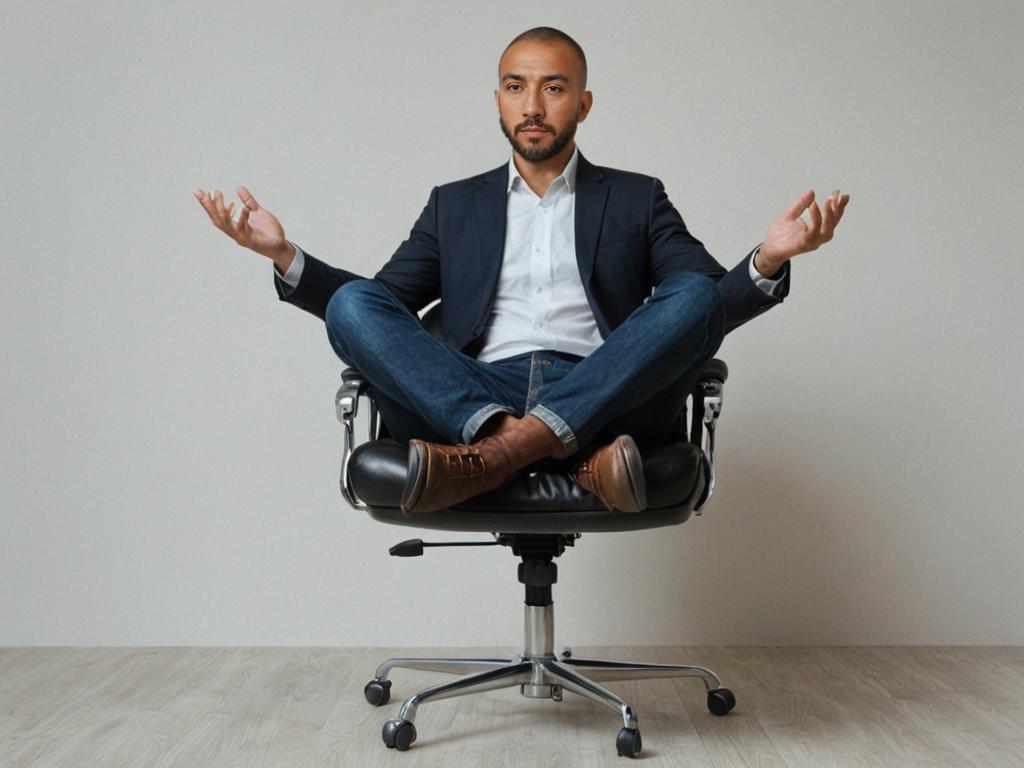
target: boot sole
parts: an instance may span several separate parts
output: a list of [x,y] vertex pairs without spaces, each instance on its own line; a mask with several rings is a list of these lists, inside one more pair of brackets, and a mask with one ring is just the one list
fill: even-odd
[[640,512],[647,509],[646,486],[641,456],[633,438],[629,435],[622,435],[617,442],[618,455],[625,467],[630,487],[631,503],[630,507],[621,509],[620,511],[630,513]]
[[407,515],[413,513],[424,489],[429,472],[429,461],[430,453],[421,441],[413,439],[409,445],[408,467],[406,484],[403,490],[402,500],[400,506],[402,512]]

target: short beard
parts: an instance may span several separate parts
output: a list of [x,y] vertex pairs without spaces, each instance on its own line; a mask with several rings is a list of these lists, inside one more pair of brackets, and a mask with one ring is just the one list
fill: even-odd
[[577,119],[572,120],[561,133],[555,133],[551,145],[546,148],[519,142],[509,131],[499,116],[499,124],[503,133],[512,146],[513,150],[529,162],[543,162],[559,154],[574,137],[578,123]]

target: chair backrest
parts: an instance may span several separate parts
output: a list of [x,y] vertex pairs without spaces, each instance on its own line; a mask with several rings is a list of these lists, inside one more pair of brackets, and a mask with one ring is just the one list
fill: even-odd
[[429,333],[436,338],[443,339],[441,324],[441,303],[438,301],[425,312],[420,318],[421,322]]

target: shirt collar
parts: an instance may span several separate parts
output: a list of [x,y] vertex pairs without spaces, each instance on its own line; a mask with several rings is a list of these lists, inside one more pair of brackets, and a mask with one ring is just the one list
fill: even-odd
[[[558,178],[564,178],[566,182],[566,186],[569,193],[575,193],[576,172],[579,152],[577,145],[573,153],[560,176],[555,179],[552,183],[558,180]],[[518,178],[521,183],[525,184],[525,180],[520,175],[514,161],[514,152],[509,161],[508,181],[506,191],[507,193],[512,190],[514,181]]]

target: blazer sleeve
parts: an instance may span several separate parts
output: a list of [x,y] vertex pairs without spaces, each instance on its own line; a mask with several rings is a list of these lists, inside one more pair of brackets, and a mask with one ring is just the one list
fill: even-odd
[[440,258],[438,228],[438,187],[434,186],[425,206],[406,240],[402,242],[390,259],[376,274],[373,279],[384,285],[414,314],[440,296]]
[[283,282],[275,270],[274,278],[275,286],[280,300],[294,305],[314,315],[320,319],[324,319],[327,305],[335,290],[343,284],[352,280],[365,279],[361,276],[347,270],[336,268],[316,258],[303,250],[304,264],[298,283],[294,288]]
[[[440,295],[439,278],[439,255],[437,231],[437,199],[438,187],[434,187],[426,205],[412,229],[409,238],[402,242],[391,258],[372,278],[383,285],[397,297],[413,312],[417,312]],[[275,273],[275,286],[281,300],[295,305],[324,320],[327,305],[336,290],[348,281],[366,278],[353,272],[331,266],[303,250],[305,262],[298,285],[292,288],[286,284]]]
[[750,262],[756,247],[732,269],[728,271],[712,257],[701,242],[689,232],[681,216],[670,201],[660,180],[655,177],[652,181],[649,221],[650,261],[652,281],[655,287],[669,275],[679,272],[695,272],[706,275],[716,282],[723,299],[726,318],[725,329],[727,333],[781,302],[788,295],[790,279],[789,262],[785,265],[781,283],[776,295],[769,295],[758,287],[749,276]]

